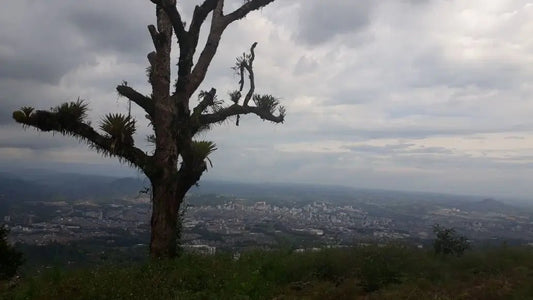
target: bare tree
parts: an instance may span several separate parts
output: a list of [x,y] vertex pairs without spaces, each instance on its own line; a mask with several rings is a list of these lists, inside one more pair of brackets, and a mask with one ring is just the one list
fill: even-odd
[[[122,114],[109,114],[104,117],[97,132],[86,119],[87,104],[80,100],[63,104],[46,111],[25,107],[13,113],[13,118],[25,126],[31,126],[43,131],[53,131],[73,136],[85,141],[94,149],[102,154],[115,157],[141,170],[150,179],[153,205],[152,210],[150,252],[153,257],[171,257],[176,256],[178,211],[188,190],[196,184],[207,167],[207,156],[216,149],[214,142],[194,140],[196,134],[234,116],[238,125],[240,115],[254,114],[265,120],[277,123],[284,122],[285,110],[273,95],[256,95],[253,69],[255,42],[248,53],[238,58],[235,69],[240,78],[238,90],[230,93],[230,102],[226,103],[217,97],[215,88],[199,92],[199,102],[191,109],[191,97],[199,88],[217,51],[223,33],[230,24],[244,17],[250,12],[270,4],[273,0],[249,0],[230,13],[224,13],[224,0],[204,0],[201,5],[197,5],[187,28],[176,5],[176,0],[151,0],[156,6],[157,25],[147,26],[156,50],[148,54],[149,67],[148,74],[153,93],[147,97],[124,83],[116,87],[118,93],[144,109],[154,131],[151,139],[155,144],[155,150],[152,155],[136,147],[134,143],[135,121],[131,116]],[[178,76],[174,86],[171,85],[171,48],[172,38],[176,38],[179,49]],[[195,62],[193,58],[197,49],[202,25],[210,14],[211,22],[206,44]],[[249,91],[244,91],[246,76],[249,82]]]

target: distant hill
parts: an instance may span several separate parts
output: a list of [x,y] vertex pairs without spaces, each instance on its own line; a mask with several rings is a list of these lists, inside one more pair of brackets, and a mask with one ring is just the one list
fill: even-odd
[[490,199],[484,199],[480,201],[462,203],[459,205],[462,209],[487,213],[488,212],[492,212],[499,213],[497,212],[517,213],[521,211],[521,209],[517,207],[489,198]]
[[0,173],[0,201],[2,200],[21,201],[30,199],[39,200],[44,200],[50,197],[50,191],[46,187],[36,183],[20,179],[16,177],[5,174]]
[[349,203],[354,203],[354,201],[362,203],[389,203],[393,202],[410,203],[430,202],[434,203],[469,202],[475,202],[483,199],[482,197],[440,194],[438,193],[416,192],[397,191],[355,188],[342,186],[282,183],[241,183],[217,181],[201,181],[197,187],[193,187],[190,192],[192,194],[219,194],[229,196],[260,198],[274,198],[289,199],[296,198],[300,199],[305,198],[311,201],[319,200],[340,201],[348,200]]
[[[409,206],[414,208],[429,205],[433,206],[456,207],[463,210],[485,212],[518,212],[521,208],[496,200],[473,196],[450,195],[433,193],[359,189],[341,186],[330,186],[324,185],[281,183],[243,183],[216,181],[200,181],[199,185],[190,190],[190,195],[202,195],[213,194],[247,198],[253,201],[275,201],[281,203],[289,203],[321,201],[331,201],[338,204],[375,205],[398,205]],[[15,201],[57,201],[86,200],[107,201],[119,198],[137,196],[139,192],[150,186],[149,181],[144,176],[121,178],[108,176],[64,173],[42,170],[24,170],[17,173],[0,173],[0,209]]]
[[23,201],[32,201],[81,200],[85,199],[100,200],[110,200],[114,198],[120,198],[128,196],[136,196],[147,184],[146,180],[139,178],[121,178],[92,175],[75,174],[65,173],[56,173],[52,172],[48,173],[37,172],[34,174],[24,174],[24,178],[16,174],[0,173],[0,205],[4,204],[4,206],[14,202]]
[[0,173],[0,216],[6,215],[12,204],[22,201],[44,201],[49,200],[52,196],[52,191],[45,187],[35,183],[19,179],[13,176],[6,174]]

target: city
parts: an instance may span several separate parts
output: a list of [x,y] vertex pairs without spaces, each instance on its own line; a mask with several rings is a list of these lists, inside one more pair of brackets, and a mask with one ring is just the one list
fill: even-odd
[[[516,208],[491,199],[483,199],[479,201],[449,202],[426,200],[379,200],[379,194],[361,199],[356,196],[339,199],[334,193],[330,198],[317,196],[312,200],[304,198],[284,203],[282,189],[278,198],[272,195],[270,201],[260,197],[246,197],[230,195],[193,193],[189,195],[182,210],[182,243],[184,247],[213,253],[218,250],[236,252],[251,248],[262,248],[266,249],[284,247],[302,248],[346,246],[369,243],[403,242],[423,247],[433,240],[432,225],[437,224],[455,228],[475,243],[500,243],[528,244],[533,242],[533,215],[530,210]],[[14,243],[42,246],[52,243],[65,244],[85,240],[98,241],[107,248],[122,247],[147,247],[150,225],[150,200],[148,196],[141,194],[110,202],[92,201],[25,202],[22,209],[14,210],[11,214],[3,216],[3,221],[11,227],[11,238]]]

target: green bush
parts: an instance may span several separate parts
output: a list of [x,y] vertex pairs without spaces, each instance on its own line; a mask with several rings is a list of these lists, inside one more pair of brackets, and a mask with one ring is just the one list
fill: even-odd
[[331,249],[296,253],[289,250],[243,252],[239,259],[235,259],[229,254],[219,254],[208,256],[186,253],[174,260],[164,261],[155,261],[127,266],[110,266],[73,270],[49,269],[43,273],[23,278],[17,286],[3,290],[0,284],[0,299],[169,299],[359,299],[533,299],[533,248],[528,247],[475,249],[460,257],[451,256],[443,260],[431,251],[398,245]]
[[470,248],[470,245],[466,237],[458,234],[454,228],[446,228],[437,224],[433,226],[433,231],[436,236],[434,243],[434,250],[436,254],[445,255],[454,255],[459,256],[463,255],[464,251]]
[[7,236],[9,232],[8,228],[4,225],[0,225],[0,280],[4,280],[9,279],[15,275],[18,269],[23,262],[23,258],[21,253],[14,249],[7,241]]

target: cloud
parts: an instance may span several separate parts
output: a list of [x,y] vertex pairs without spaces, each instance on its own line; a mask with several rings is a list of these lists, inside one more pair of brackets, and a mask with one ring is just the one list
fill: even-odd
[[[27,0],[15,1],[10,2],[9,7],[0,14],[0,26],[5,29],[0,31],[0,63],[2,67],[0,71],[0,78],[11,79],[29,80],[51,84],[55,84],[69,71],[81,65],[94,62],[95,56],[103,51],[110,51],[116,53],[119,58],[128,58],[132,55],[147,51],[150,45],[146,38],[140,38],[140,33],[146,33],[146,23],[149,19],[149,14],[143,13],[148,6],[137,3],[132,4],[128,1],[115,1],[111,4],[107,1],[94,1],[90,3],[70,3],[66,1],[52,0],[44,3]],[[124,11],[124,7],[129,7],[128,12],[121,14],[116,12]]]
[[374,6],[372,1],[363,0],[361,1],[351,1],[336,0],[332,1],[316,1],[310,3],[306,1],[301,4],[300,22],[297,34],[297,39],[309,45],[315,45],[325,43],[338,36],[345,34],[356,33],[364,29],[371,21],[371,14]]
[[[257,41],[255,68],[257,92],[278,96],[288,110],[286,123],[280,126],[269,124],[250,116],[243,117],[238,128],[231,121],[200,137],[215,140],[219,149],[212,157],[215,167],[206,174],[206,178],[217,179],[337,183],[362,187],[399,188],[424,190],[525,195],[533,192],[523,179],[533,177],[531,163],[533,122],[530,115],[533,110],[533,44],[529,37],[533,35],[532,6],[526,1],[432,1],[428,0],[378,1],[297,1],[278,1],[230,26],[222,38],[221,44],[201,89],[217,88],[220,98],[227,98],[226,92],[236,88],[238,79],[230,71],[235,58]],[[37,1],[7,1],[0,14],[0,164],[12,161],[34,165],[96,164],[102,159],[72,138],[23,130],[12,121],[11,112],[24,104],[43,109],[80,97],[90,102],[90,118],[96,125],[105,112],[127,112],[127,102],[117,96],[114,86],[124,80],[144,94],[151,93],[145,77],[146,54],[153,49],[145,26],[154,22],[154,9],[150,1],[100,1],[82,2],[62,0]],[[148,151],[144,138],[150,130],[141,110],[134,107],[133,113],[139,120],[137,145]],[[185,21],[189,19],[197,1],[181,1]],[[235,9],[243,1],[227,0],[225,12]],[[208,21],[199,44],[204,45]],[[117,170],[117,164],[111,164],[109,170]]]
[[299,75],[305,74],[307,73],[311,73],[317,69],[318,65],[317,61],[312,58],[306,57],[307,56],[302,56],[298,61],[294,68],[294,74],[298,76]]

